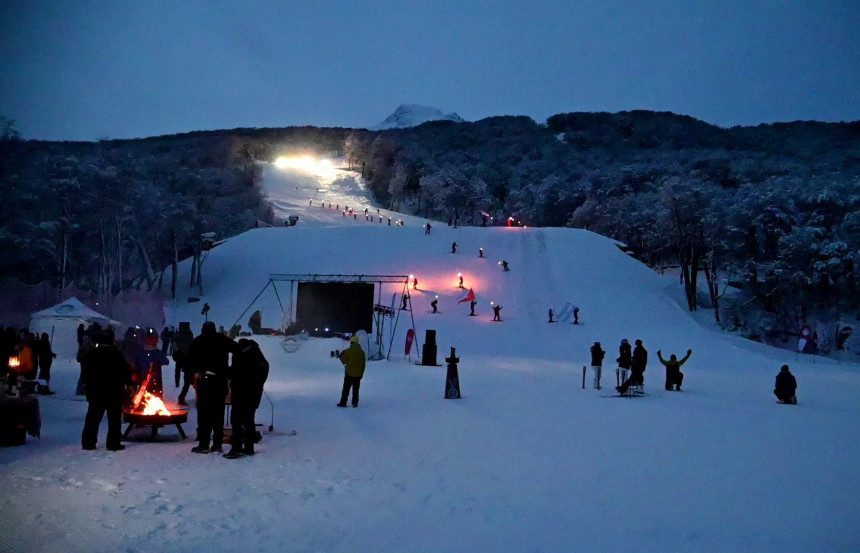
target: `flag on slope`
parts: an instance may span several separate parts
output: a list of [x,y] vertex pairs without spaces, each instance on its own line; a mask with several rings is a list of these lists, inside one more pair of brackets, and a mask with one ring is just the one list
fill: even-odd
[[475,299],[475,295],[472,288],[470,288],[468,294],[462,299],[457,302],[458,304],[461,303],[465,302],[474,301]]

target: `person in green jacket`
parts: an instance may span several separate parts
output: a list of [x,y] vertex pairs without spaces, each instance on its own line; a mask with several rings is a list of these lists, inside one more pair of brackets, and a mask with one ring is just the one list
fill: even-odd
[[338,407],[345,407],[350,390],[352,388],[352,407],[357,407],[359,400],[359,391],[361,380],[365,371],[366,361],[366,356],[359,344],[359,340],[358,336],[353,336],[350,341],[350,347],[340,354],[340,360],[345,368],[345,374],[341,397]]
[[666,367],[666,372],[665,389],[669,391],[673,391],[673,386],[676,391],[681,391],[681,386],[684,376],[680,369],[681,366],[688,360],[692,352],[688,348],[686,356],[679,361],[674,354],[671,355],[669,360],[664,360],[659,349],[657,353],[659,361]]

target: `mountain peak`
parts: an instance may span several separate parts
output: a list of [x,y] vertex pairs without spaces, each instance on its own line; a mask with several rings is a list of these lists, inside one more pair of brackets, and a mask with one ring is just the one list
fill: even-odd
[[414,104],[402,104],[381,123],[373,127],[372,130],[382,130],[398,128],[406,128],[419,125],[428,121],[445,120],[460,122],[464,121],[458,114],[454,113],[445,114],[437,108]]

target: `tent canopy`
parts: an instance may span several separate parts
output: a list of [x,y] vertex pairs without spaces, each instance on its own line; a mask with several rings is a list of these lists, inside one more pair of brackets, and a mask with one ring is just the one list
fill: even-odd
[[76,298],[72,297],[52,307],[31,314],[31,320],[44,319],[73,319],[78,321],[91,323],[96,322],[103,326],[122,326],[121,322],[113,320],[106,316],[86,306]]

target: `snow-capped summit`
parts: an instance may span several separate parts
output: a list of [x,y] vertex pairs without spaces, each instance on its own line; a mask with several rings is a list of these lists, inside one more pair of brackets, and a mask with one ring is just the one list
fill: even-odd
[[428,121],[447,120],[458,122],[464,121],[458,114],[454,113],[445,114],[437,108],[413,104],[402,104],[381,123],[372,127],[371,130],[382,130],[398,128],[406,128],[419,125]]

